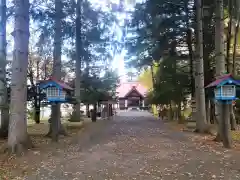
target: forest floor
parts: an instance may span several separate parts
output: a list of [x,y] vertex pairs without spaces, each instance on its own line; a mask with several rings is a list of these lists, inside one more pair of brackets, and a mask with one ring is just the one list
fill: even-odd
[[[143,180],[147,179],[152,180],[156,179],[169,180],[191,180],[208,180],[212,179],[223,180],[236,180],[240,179],[240,152],[237,148],[230,150],[224,149],[221,144],[213,142],[210,136],[205,136],[187,132],[182,132],[180,128],[156,119],[150,114],[146,112],[130,112],[121,112],[111,120],[100,120],[95,123],[87,123],[82,130],[74,133],[70,136],[63,139],[57,144],[51,144],[42,145],[28,152],[21,157],[9,157],[0,165],[11,174],[5,174],[6,179],[15,179],[38,180],[42,179],[51,180],[135,180]],[[3,171],[3,174],[7,172]],[[13,177],[7,177],[8,175]]]

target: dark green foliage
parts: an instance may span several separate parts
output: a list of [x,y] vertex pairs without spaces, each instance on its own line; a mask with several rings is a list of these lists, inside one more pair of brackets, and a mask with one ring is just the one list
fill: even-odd
[[[95,88],[99,90],[98,86],[100,82],[108,86],[109,83],[98,79],[100,74],[105,70],[104,66],[108,66],[109,59],[112,59],[113,54],[111,54],[111,46],[117,44],[113,40],[114,36],[114,32],[112,32],[112,24],[114,23],[115,17],[111,12],[104,12],[100,9],[93,7],[90,1],[81,1],[81,15],[80,37],[76,37],[76,5],[75,1],[69,0],[62,0],[63,9],[62,14],[62,34],[63,38],[62,47],[62,53],[71,59],[66,62],[63,58],[62,67],[62,71],[66,71],[75,72],[75,59],[81,59],[81,68],[82,72],[86,72],[87,75],[83,75],[83,82],[92,82],[89,86],[82,82],[82,89],[84,89],[83,96],[89,99],[98,99],[103,96],[96,93],[90,94],[95,91]],[[40,56],[46,56],[47,52],[51,58],[52,55],[53,38],[54,30],[54,20],[55,16],[54,7],[54,0],[49,1],[41,0],[36,2],[35,6],[31,6],[30,15],[37,27],[36,33],[40,34],[39,39],[36,45]],[[76,58],[76,50],[75,46],[76,38],[79,38],[81,42],[81,46],[79,50],[80,58]],[[33,87],[29,87],[29,91],[32,95],[34,94]],[[85,81],[85,76],[89,79]],[[94,75],[98,73],[98,76]],[[112,89],[109,86],[108,89]],[[89,90],[85,92],[87,88]],[[70,72],[65,72],[66,74]],[[97,87],[91,85],[93,84]],[[84,93],[89,93],[85,95]]]
[[132,22],[130,24],[131,27],[129,31],[136,32],[133,37],[128,38],[127,44],[128,42],[129,57],[128,64],[135,66],[145,66],[151,64],[153,59],[157,61],[164,55],[164,51],[168,50],[169,46],[172,41],[176,40],[181,43],[185,34],[186,29],[186,25],[184,11],[184,5],[189,1],[185,0],[167,0],[169,1],[161,0],[149,0],[144,3],[136,5],[136,10],[133,16]]
[[[129,66],[140,67],[140,68],[151,65],[154,61],[159,63],[158,71],[155,76],[156,81],[153,90],[148,95],[149,101],[154,104],[169,104],[171,100],[177,103],[181,102],[190,91],[190,77],[189,60],[188,55],[184,55],[187,47],[185,42],[186,42],[187,23],[192,16],[192,2],[187,0],[148,0],[141,4],[137,4],[135,13],[133,14],[133,18],[130,24],[130,30],[135,31],[134,36],[127,39],[129,53],[128,51],[129,58],[127,63]],[[177,50],[177,48],[182,48],[184,49]],[[188,9],[188,14],[185,13]]]
[[94,104],[100,101],[103,101],[111,99],[117,96],[115,91],[117,86],[118,86],[119,80],[117,74],[112,71],[106,71],[103,77],[100,77],[96,75],[97,74],[91,75],[83,74],[81,84],[81,102],[87,104]]
[[[89,1],[82,1],[81,24],[81,29],[79,29],[81,37],[77,37],[81,39],[81,61],[89,63],[96,63],[96,61],[106,61],[111,55],[109,50],[115,43],[111,42],[114,35],[111,30],[111,26],[114,21],[114,15],[108,12],[104,12],[99,9],[94,8]],[[32,6],[30,14],[33,20],[38,26],[37,33],[40,33],[39,41],[36,45],[40,48],[43,48],[49,40],[52,42],[52,36],[54,33],[54,18],[55,14],[54,9],[54,5],[53,1],[47,1],[41,0],[36,2],[37,4],[36,6]],[[75,23],[76,13],[76,6],[75,1],[69,0],[63,0],[62,22],[63,48],[63,54],[67,54],[72,60],[76,60],[75,49],[76,27]],[[72,62],[72,67],[74,67]]]
[[[161,61],[160,67],[157,73],[156,84],[154,90],[150,91],[148,97],[149,95],[149,101],[154,104],[168,104],[171,102],[169,101],[179,102],[183,101],[186,95],[189,94],[190,88],[189,83],[190,85],[190,80],[188,74],[186,73],[185,72],[188,71],[186,67],[184,67],[184,63],[176,56],[176,57],[172,56],[168,56]],[[184,73],[183,70],[185,70],[185,71]],[[175,66],[176,63],[176,68]]]

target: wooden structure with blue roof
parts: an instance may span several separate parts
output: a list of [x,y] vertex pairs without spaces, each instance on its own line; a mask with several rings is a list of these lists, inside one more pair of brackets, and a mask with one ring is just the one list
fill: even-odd
[[214,92],[215,98],[216,100],[227,101],[231,101],[237,99],[236,96],[236,86],[240,86],[240,82],[234,79],[231,74],[227,74],[220,77],[219,78],[208,85],[207,84],[206,88],[214,88]]
[[39,87],[41,92],[42,91],[46,96],[46,100],[51,103],[63,103],[68,102],[69,98],[70,98],[72,93],[74,89],[65,83],[61,81],[57,80],[53,78],[50,78],[50,79],[42,81],[39,82]]

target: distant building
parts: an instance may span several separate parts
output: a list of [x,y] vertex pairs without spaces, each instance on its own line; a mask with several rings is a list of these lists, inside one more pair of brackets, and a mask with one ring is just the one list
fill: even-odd
[[118,98],[118,107],[121,109],[127,109],[130,107],[135,107],[144,108],[146,105],[146,97],[147,89],[138,82],[121,82],[119,87],[116,90]]

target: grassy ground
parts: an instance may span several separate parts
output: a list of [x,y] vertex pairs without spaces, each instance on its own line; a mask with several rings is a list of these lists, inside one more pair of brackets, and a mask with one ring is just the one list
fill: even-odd
[[156,105],[152,105],[151,109],[152,113],[155,117],[158,117],[158,113]]
[[[28,120],[28,133],[33,141],[37,144],[40,144],[45,141],[50,141],[50,139],[45,137],[45,136],[48,132],[49,128],[49,125],[48,120],[41,120],[40,124],[37,124],[33,121],[32,120]],[[74,134],[80,130],[84,125],[84,123],[89,122],[90,122],[90,119],[88,118],[83,118],[83,121],[79,122],[70,122],[66,120],[62,120],[62,123],[68,134],[70,135]],[[3,146],[6,141],[7,140],[0,140],[0,146]]]
[[191,114],[192,110],[191,108],[186,108],[183,112],[183,114],[184,118],[188,118]]
[[[48,131],[49,127],[47,120],[46,122],[43,122],[39,124],[28,124],[28,133],[31,135],[29,136],[40,135],[46,135]],[[80,122],[73,122],[63,121],[63,123],[62,123],[66,129],[70,133],[72,133],[72,129],[77,129],[82,127],[83,126],[83,122],[82,121]]]
[[238,130],[230,132],[232,133],[232,139],[235,141],[239,141],[240,143],[240,131]]

